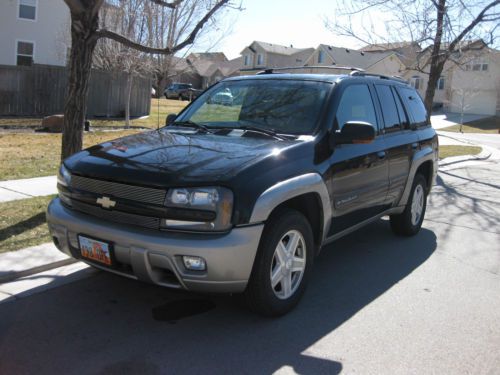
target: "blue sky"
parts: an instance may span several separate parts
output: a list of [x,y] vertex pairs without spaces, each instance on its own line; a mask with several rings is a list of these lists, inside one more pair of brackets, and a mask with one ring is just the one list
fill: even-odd
[[298,48],[315,47],[321,43],[352,48],[360,47],[360,43],[346,38],[336,37],[324,27],[323,17],[333,15],[335,4],[335,0],[307,0],[303,1],[289,0],[246,0],[242,3],[245,10],[241,12],[231,12],[225,19],[229,22],[234,21],[231,34],[224,39],[214,50],[222,51],[231,59],[239,56],[241,50],[255,40],[284,45],[292,45]]

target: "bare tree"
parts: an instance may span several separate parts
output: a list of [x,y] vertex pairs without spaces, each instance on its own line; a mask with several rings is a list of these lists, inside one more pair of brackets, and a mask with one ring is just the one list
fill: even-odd
[[[493,44],[497,36],[498,22],[500,18],[500,0],[476,0],[470,1],[454,0],[345,0],[338,7],[335,19],[325,19],[326,27],[338,35],[348,36],[368,44],[380,42],[395,42],[405,39],[427,47],[426,52],[421,55],[416,68],[428,74],[428,82],[424,102],[430,115],[437,83],[440,77],[446,62],[450,60],[454,54],[459,53],[467,38],[481,38],[488,44]],[[385,30],[381,31],[377,26],[381,22],[380,15],[387,17],[385,21]],[[372,18],[374,14],[376,19]]]
[[[65,107],[61,157],[63,159],[82,149],[83,127],[87,104],[88,87],[93,57],[97,42],[100,38],[107,38],[120,43],[125,46],[144,53],[172,55],[193,43],[200,31],[219,10],[233,6],[230,0],[200,0],[205,6],[203,15],[195,21],[186,33],[186,37],[177,43],[163,47],[153,47],[140,40],[134,40],[115,31],[99,27],[99,14],[105,0],[64,0],[70,10],[71,20],[71,32],[72,46],[70,55],[68,89]],[[150,3],[170,9],[175,9],[186,0],[146,0]]]

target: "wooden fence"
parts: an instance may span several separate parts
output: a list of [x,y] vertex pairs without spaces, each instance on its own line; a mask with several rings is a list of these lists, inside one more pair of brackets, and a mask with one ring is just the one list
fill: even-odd
[[[0,116],[44,116],[54,114],[63,113],[68,80],[66,67],[44,66],[8,66],[0,65]],[[125,109],[125,90],[127,77],[125,73],[93,70],[91,75],[88,102],[87,118],[102,117],[123,117]],[[131,117],[149,115],[151,99],[151,86],[152,82],[150,78],[134,77],[131,94],[130,109]]]

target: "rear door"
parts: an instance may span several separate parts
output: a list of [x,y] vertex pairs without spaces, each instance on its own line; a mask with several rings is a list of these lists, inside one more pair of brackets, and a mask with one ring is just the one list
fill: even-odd
[[408,177],[412,157],[414,152],[418,146],[418,138],[416,132],[411,130],[409,117],[404,107],[400,96],[395,88],[391,84],[376,83],[375,88],[381,109],[383,120],[383,129],[389,168],[389,185],[387,197],[387,204],[392,205],[399,201],[404,189]]
[[378,214],[386,208],[385,204],[388,187],[388,164],[383,136],[379,127],[380,121],[380,115],[377,111],[373,100],[374,94],[373,89],[368,83],[352,83],[339,90],[340,97],[336,111],[334,129],[338,132],[347,121],[362,121],[374,125],[377,135],[374,141],[368,144],[350,144],[336,145],[330,160],[330,169],[328,175],[328,179],[331,196],[333,217],[329,235],[333,235]]

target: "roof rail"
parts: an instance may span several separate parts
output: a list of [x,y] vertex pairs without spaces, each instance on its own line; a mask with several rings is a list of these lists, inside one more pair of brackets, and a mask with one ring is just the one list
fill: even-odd
[[297,66],[295,67],[287,67],[269,68],[258,72],[257,75],[268,74],[272,74],[276,72],[277,71],[289,70],[310,69],[321,69],[344,70],[350,70],[351,74],[355,72],[364,72],[364,70],[360,68],[355,67],[339,66]]
[[394,80],[404,83],[408,83],[408,81],[403,78],[399,76],[390,76],[379,74],[373,73],[369,73],[362,71],[353,71],[349,74],[352,76],[362,76],[377,77],[381,79]]

